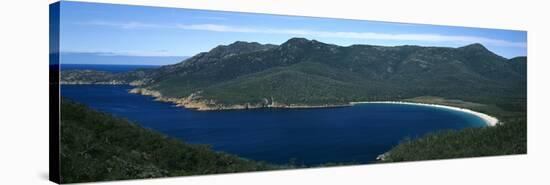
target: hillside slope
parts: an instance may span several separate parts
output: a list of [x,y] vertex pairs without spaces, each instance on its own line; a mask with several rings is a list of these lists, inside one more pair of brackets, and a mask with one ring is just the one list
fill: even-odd
[[469,128],[458,131],[442,131],[430,134],[415,140],[405,140],[383,155],[381,162],[390,162],[413,161],[473,157],[519,154],[527,154],[527,124],[524,118],[519,119],[505,120],[506,124],[498,125],[494,127],[474,128]]

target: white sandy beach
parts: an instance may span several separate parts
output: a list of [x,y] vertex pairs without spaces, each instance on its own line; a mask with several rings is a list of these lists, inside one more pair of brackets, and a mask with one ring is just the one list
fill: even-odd
[[463,108],[456,107],[443,105],[434,104],[420,103],[407,102],[397,101],[370,101],[368,102],[350,102],[351,105],[360,104],[378,103],[391,104],[405,104],[410,105],[427,106],[441,108],[447,109],[464,112],[467,113],[472,114],[480,118],[486,122],[487,126],[494,126],[498,124],[499,124],[499,120],[496,118],[492,116],[482,113]]

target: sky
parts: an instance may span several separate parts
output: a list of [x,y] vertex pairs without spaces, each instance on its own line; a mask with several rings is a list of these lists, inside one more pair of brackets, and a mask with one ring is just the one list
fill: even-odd
[[[106,4],[62,1],[60,12],[60,54],[67,53],[89,53],[106,56],[161,57],[171,58],[192,56],[200,52],[208,51],[218,45],[225,45],[238,41],[243,41],[276,44],[280,44],[293,37],[301,37],[327,43],[345,46],[356,44],[363,44],[388,46],[409,45],[455,47],[459,47],[474,43],[480,43],[493,52],[503,57],[510,58],[527,55],[527,32],[523,31],[414,24],[395,23],[372,21],[305,17],[199,10]],[[80,61],[77,63],[106,63],[100,59],[91,61]],[[72,63],[69,61],[63,61],[63,56],[61,63]]]

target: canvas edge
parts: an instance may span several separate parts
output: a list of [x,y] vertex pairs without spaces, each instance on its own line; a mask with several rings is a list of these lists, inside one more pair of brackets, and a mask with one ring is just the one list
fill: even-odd
[[49,5],[49,180],[56,183],[60,183],[60,117],[60,101],[59,94],[60,93],[59,86],[59,68],[60,24],[60,2],[56,2]]

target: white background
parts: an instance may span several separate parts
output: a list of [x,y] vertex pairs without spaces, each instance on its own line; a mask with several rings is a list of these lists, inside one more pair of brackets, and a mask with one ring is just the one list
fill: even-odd
[[[462,0],[445,1],[439,0],[378,0],[374,1],[358,0],[257,0],[253,1],[239,0],[198,0],[186,1],[182,0],[162,1],[128,0],[96,0],[96,2],[107,2],[222,10],[343,18],[477,27],[528,30],[528,155],[404,163],[331,168],[233,174],[111,182],[107,184],[235,184],[412,184],[548,184],[550,148],[548,111],[545,105],[549,103],[549,71],[550,25],[548,20],[550,7],[542,1],[502,1]],[[54,1],[39,0],[33,1],[12,0],[2,2],[0,21],[0,43],[2,47],[0,51],[0,86],[0,184],[53,184],[47,181],[48,173],[48,4]]]

